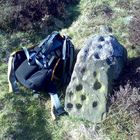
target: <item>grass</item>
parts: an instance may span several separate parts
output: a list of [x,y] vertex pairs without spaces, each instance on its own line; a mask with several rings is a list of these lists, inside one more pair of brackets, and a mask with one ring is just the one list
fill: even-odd
[[[0,35],[0,101],[0,139],[9,140],[17,139],[18,140],[31,140],[29,139],[38,140],[93,140],[91,139],[100,140],[118,140],[137,139],[135,136],[135,132],[136,120],[136,116],[134,117],[130,110],[135,110],[130,108],[125,110],[123,103],[127,98],[130,99],[130,96],[118,96],[114,102],[112,102],[107,118],[102,122],[96,126],[90,122],[84,120],[80,120],[67,116],[63,116],[55,121],[51,121],[50,108],[50,99],[43,96],[42,100],[42,95],[36,98],[32,95],[31,91],[24,89],[22,86],[20,90],[21,92],[17,95],[12,93],[8,93],[7,70],[7,60],[9,55],[12,51],[20,49],[24,46],[29,47],[35,45],[47,35],[41,32],[37,33],[23,32],[16,32],[8,33],[1,30]],[[127,48],[129,57],[136,57],[139,55],[135,49],[132,49],[132,45],[129,41],[129,32],[128,27],[129,23],[133,16],[133,5],[135,2],[135,0],[127,0],[127,4],[122,0],[112,1],[114,0],[85,0],[81,0],[79,4],[75,9],[69,8],[69,11],[78,14],[71,17],[73,19],[73,23],[68,25],[71,26],[66,28],[60,31],[70,36],[71,36],[76,48],[79,49],[83,47],[85,42],[88,37],[92,35],[100,32],[99,29],[100,25],[107,25],[112,27],[114,35],[118,38],[121,43]],[[134,92],[131,88],[127,93],[129,94]],[[124,95],[124,91],[120,92]],[[64,100],[62,97],[62,103]],[[121,101],[119,97],[121,97]]]
[[[17,139],[21,140],[28,139],[51,139],[50,132],[50,127],[49,120],[46,120],[48,111],[46,111],[40,103],[39,100],[35,99],[28,95],[18,95],[6,94],[2,97],[4,98],[0,98],[1,103],[3,103],[3,108],[1,109],[0,120],[0,127],[1,125],[0,132],[0,138],[3,139],[8,139],[9,137],[13,139]],[[27,93],[23,93],[21,94],[25,94]]]
[[110,136],[110,139],[114,140],[118,139],[117,140],[137,139],[136,140],[139,138],[137,137],[136,139],[135,129],[136,124],[139,123],[139,119],[140,119],[138,114],[139,114],[137,109],[136,109],[139,105],[138,101],[139,95],[139,89],[131,87],[129,84],[128,84],[123,87],[120,87],[120,90],[116,92],[115,93],[113,98],[112,96],[112,104],[108,113],[108,114],[107,118],[103,121],[101,125],[104,130],[105,133]]
[[89,36],[99,33],[100,31],[99,29],[101,25],[106,25],[112,27],[113,31],[113,33],[123,45],[124,43],[126,48],[127,46],[128,52],[129,57],[133,57],[137,55],[138,55],[136,51],[136,50],[131,49],[132,47],[130,42],[129,41],[129,34],[128,27],[129,23],[133,16],[133,11],[132,13],[134,2],[135,4],[135,0],[132,1],[128,0],[128,7],[121,7],[121,4],[119,6],[119,2],[121,3],[121,0],[115,1],[109,1],[101,0],[97,1],[87,0],[88,1],[81,0],[79,8],[81,12],[81,14],[75,22],[74,21],[72,25],[70,28],[62,30],[62,33],[66,33],[70,35],[71,36],[76,47],[80,49],[81,48],[82,48],[85,41]]
[[20,140],[31,139],[43,139],[41,140],[51,139],[51,123],[49,122],[50,116],[49,112],[49,108],[46,109],[45,105],[43,103],[39,98],[35,98],[31,93],[31,92],[26,90],[23,88],[19,94],[8,93],[8,87],[6,71],[7,71],[7,65],[3,64],[1,67],[0,72],[3,73],[0,77],[1,81],[0,82],[0,128],[0,139],[16,139]]

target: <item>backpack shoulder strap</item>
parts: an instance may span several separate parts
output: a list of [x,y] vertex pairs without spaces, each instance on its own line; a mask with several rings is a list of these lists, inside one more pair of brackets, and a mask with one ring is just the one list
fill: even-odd
[[49,94],[51,98],[51,114],[54,121],[58,115],[59,116],[66,113],[60,102],[60,100],[57,93],[53,93],[49,92]]
[[71,75],[73,67],[74,55],[74,47],[70,39],[68,39],[68,42],[69,46],[68,44],[69,48],[69,53],[70,61],[69,68],[69,72]]
[[[30,65],[35,63],[41,68],[46,67],[46,60],[45,56],[51,51],[51,46],[52,48],[54,38],[59,34],[57,31],[54,31],[53,33],[47,36],[48,37],[44,39],[34,50],[34,52],[30,53],[27,48],[23,47],[24,52],[28,61],[29,66]],[[41,63],[38,58],[38,55],[42,58],[43,62]],[[53,61],[54,57],[52,55],[52,59],[50,59],[49,64]]]
[[53,41],[56,36],[56,35],[60,34],[56,31],[53,31],[55,32],[51,32],[53,33],[51,34],[38,45],[40,46],[38,46],[43,54],[47,53],[48,49],[49,51],[53,43]]
[[62,59],[65,60],[66,59],[66,55],[67,43],[67,36],[64,36],[65,39],[64,39],[62,51]]
[[[65,39],[63,45],[63,62],[64,60],[63,69],[63,74],[62,79],[64,84],[68,82],[67,81],[68,75],[70,77],[72,71],[72,67],[74,58],[74,48],[72,43],[71,42],[70,38],[66,36],[65,35]],[[69,65],[67,73],[66,71],[67,59],[69,59],[69,64],[67,65]],[[65,58],[68,57],[70,58]]]
[[8,62],[8,80],[9,88],[9,92],[17,92],[20,90],[18,88],[16,79],[14,69],[14,57],[16,53],[17,52],[15,52],[11,54],[9,59]]

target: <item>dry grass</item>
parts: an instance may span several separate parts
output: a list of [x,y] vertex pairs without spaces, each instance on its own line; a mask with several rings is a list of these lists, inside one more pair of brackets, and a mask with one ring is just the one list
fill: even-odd
[[68,6],[70,6],[78,4],[79,0],[50,0],[39,0],[41,1],[35,0],[29,0],[31,1],[25,0],[15,0],[9,1],[11,0],[1,1],[0,12],[0,28],[11,32],[12,31],[22,30],[23,31],[38,31],[47,27],[44,26],[51,26],[50,29],[53,25],[53,27],[57,25],[58,26],[57,29],[64,28],[64,26],[63,22],[67,21],[69,18],[70,12],[69,14],[67,9],[70,7]]

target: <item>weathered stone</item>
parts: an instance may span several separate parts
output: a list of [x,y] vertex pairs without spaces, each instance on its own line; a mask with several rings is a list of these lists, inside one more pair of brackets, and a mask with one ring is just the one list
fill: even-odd
[[114,80],[118,78],[127,59],[127,54],[126,50],[117,40],[114,36],[108,35],[97,35],[95,36],[90,38],[85,45],[85,47],[81,49],[77,57],[77,59],[71,79],[66,91],[65,104],[65,109],[69,114],[69,115],[88,120],[94,122],[100,122],[106,114],[107,108],[107,101],[109,93],[112,91],[112,87],[113,81]]

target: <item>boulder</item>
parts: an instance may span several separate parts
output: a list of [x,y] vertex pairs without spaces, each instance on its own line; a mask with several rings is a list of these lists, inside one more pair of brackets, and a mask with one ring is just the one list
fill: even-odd
[[127,52],[126,50],[118,41],[113,35],[105,34],[103,35],[96,35],[88,39],[88,40],[78,54],[77,59],[71,78],[71,80],[66,90],[65,103],[65,109],[68,113],[71,116],[90,121],[97,123],[99,122],[106,116],[108,100],[109,95],[112,91],[113,81],[117,79],[119,76],[127,60]]

